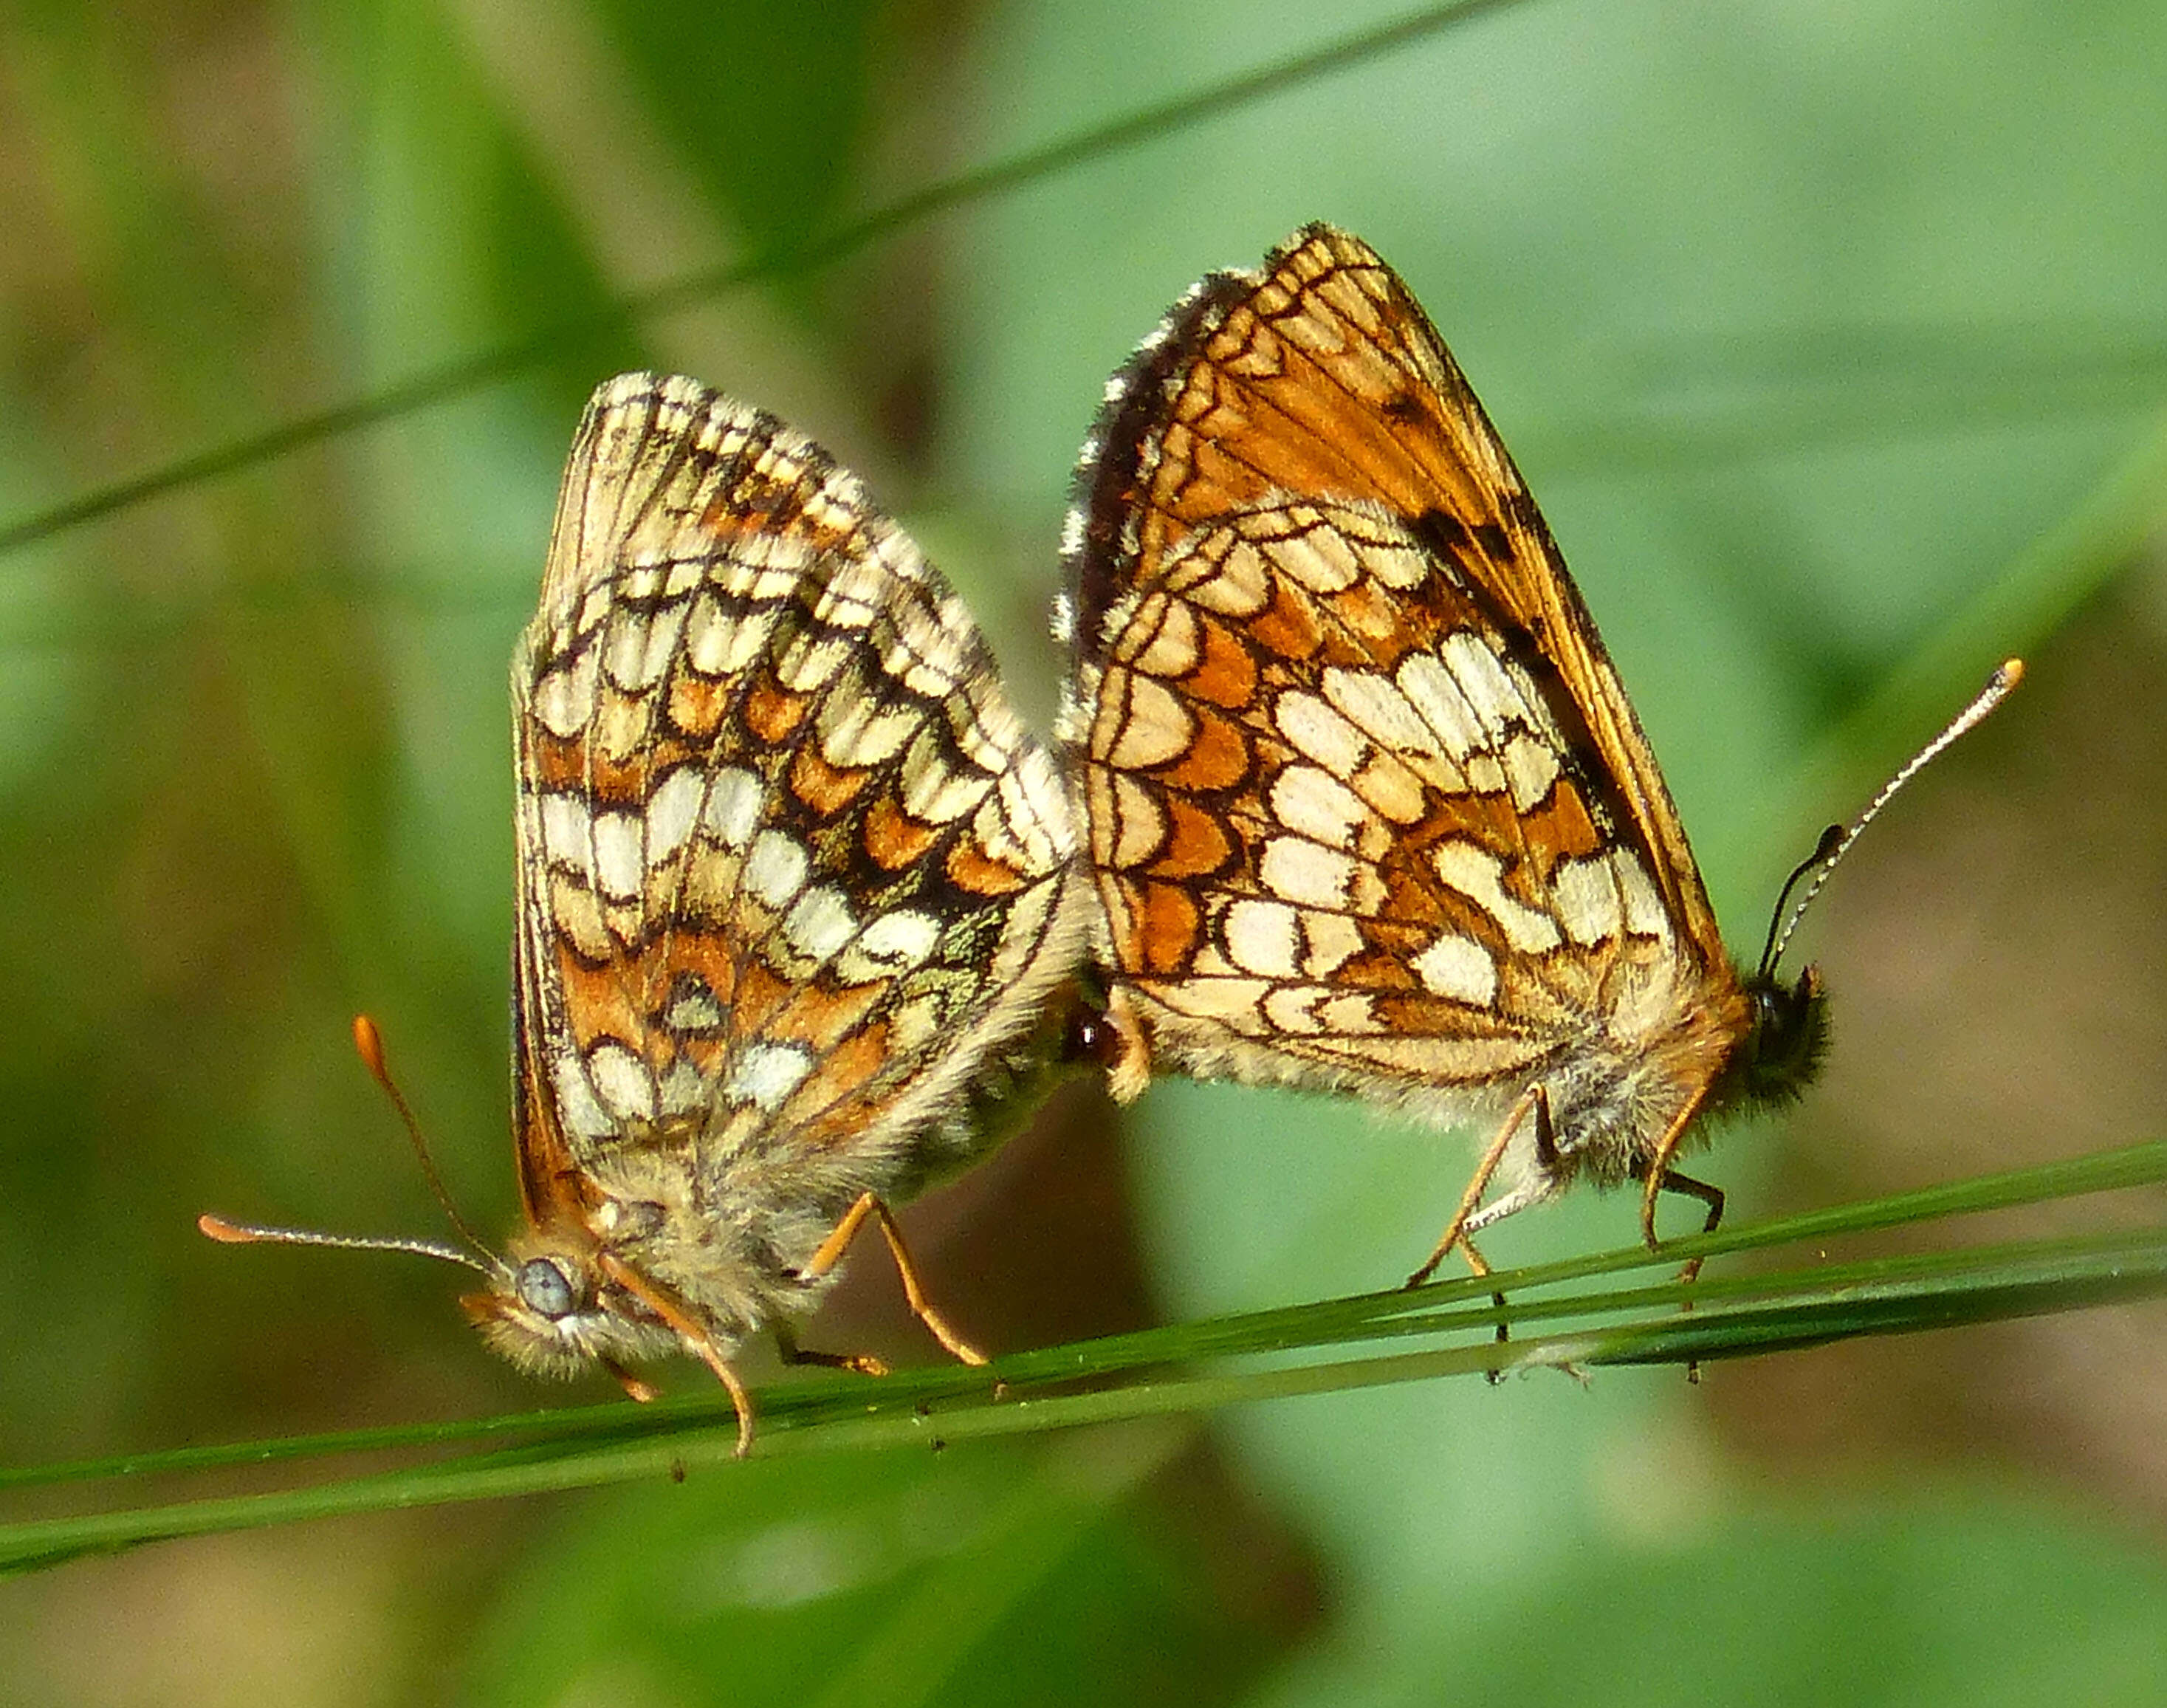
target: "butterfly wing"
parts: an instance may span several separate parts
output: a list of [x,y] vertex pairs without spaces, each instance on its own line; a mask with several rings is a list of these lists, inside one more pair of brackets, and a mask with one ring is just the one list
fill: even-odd
[[515,658],[519,880],[516,980],[519,1153],[529,1217],[540,1227],[574,1207],[590,1178],[645,1150],[684,1156],[705,1200],[746,1206],[817,1180],[808,1226],[866,1190],[900,1195],[966,1154],[975,1138],[943,1125],[991,1055],[1028,1030],[1080,951],[1068,878],[1073,831],[1057,769],[1008,704],[987,646],[953,592],[850,476],[806,438],[689,380],[631,374],[598,390],[580,426],[566,473],[538,610]]
[[1375,252],[1348,235],[1317,225],[1275,251],[1262,275],[1214,275],[1185,298],[1115,385],[1084,458],[1068,539],[1078,686],[1063,732],[1078,750],[1114,1008],[1131,1007],[1155,1051],[1195,1071],[1375,1089],[1497,1085],[1573,1053],[1640,984],[1661,984],[1673,1010],[1678,967],[1726,1004],[1735,991],[1710,907],[1661,773],[1585,608],[1511,459],[1422,310]]

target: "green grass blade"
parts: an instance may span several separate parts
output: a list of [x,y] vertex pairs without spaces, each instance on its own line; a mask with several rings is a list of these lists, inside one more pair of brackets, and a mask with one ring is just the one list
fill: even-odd
[[[760,1395],[761,1456],[941,1447],[955,1441],[1208,1411],[1237,1403],[1506,1369],[1698,1362],[2167,1296],[2167,1226],[1799,1266],[1758,1275],[1709,1275],[1689,1288],[1671,1276],[1647,1285],[1570,1289],[1566,1285],[1699,1257],[1799,1244],[2011,1207],[2167,1182],[2167,1143],[2156,1142],[1675,1242],[1657,1254],[1637,1248],[1450,1281],[1156,1329],[1004,1358],[988,1373],[951,1365],[902,1372],[877,1383],[841,1376],[804,1379]],[[56,1487],[99,1478],[167,1477],[374,1451],[435,1451],[435,1460],[269,1493],[110,1509],[0,1525],[0,1571],[24,1571],[156,1541],[364,1512],[545,1493],[685,1472],[729,1461],[736,1435],[727,1403],[704,1394],[633,1410],[623,1404],[132,1456],[0,1472],[0,1487]],[[1518,1326],[1518,1338],[1501,1345],[1491,1335],[1500,1319]],[[1418,1339],[1444,1342],[1407,1350],[1362,1350]]]

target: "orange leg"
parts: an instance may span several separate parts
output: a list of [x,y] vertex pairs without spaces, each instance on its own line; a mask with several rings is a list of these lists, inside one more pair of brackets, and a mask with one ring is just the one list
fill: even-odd
[[1514,1193],[1482,1213],[1477,1213],[1481,1201],[1522,1122],[1534,1111],[1537,1117],[1539,1140],[1547,1147],[1549,1126],[1547,1091],[1540,1084],[1532,1086],[1514,1102],[1484,1154],[1455,1212],[1428,1259],[1408,1277],[1406,1286],[1411,1288],[1426,1282],[1456,1245],[1462,1249],[1476,1276],[1487,1275],[1489,1269],[1470,1243],[1469,1236],[1481,1227],[1524,1206],[1529,1200]]
[[649,1403],[659,1398],[659,1389],[613,1359],[601,1357],[597,1361],[604,1370],[618,1382],[628,1398],[639,1403]]
[[[1701,1107],[1702,1096],[1696,1096],[1679,1111],[1649,1157],[1643,1178],[1645,1185],[1640,1226],[1645,1244],[1653,1251],[1661,1248],[1656,1228],[1656,1199],[1672,1177],[1669,1164],[1679,1148],[1686,1131]],[[1716,1217],[1719,1219],[1721,1207],[1719,1192],[1714,1207]]]
[[739,1430],[734,1454],[741,1459],[750,1455],[755,1433],[755,1415],[750,1392],[706,1329],[690,1315],[676,1298],[607,1250],[599,1256],[598,1266],[608,1278],[638,1299],[679,1336],[685,1346],[707,1364],[729,1393]]
[[[1677,1154],[1686,1129],[1699,1110],[1701,1098],[1696,1097],[1679,1112],[1651,1154],[1646,1168],[1641,1218],[1643,1240],[1652,1251],[1661,1249],[1655,1226],[1658,1195],[1668,1189],[1701,1197],[1711,1206],[1703,1232],[1712,1232],[1719,1222],[1723,1209],[1723,1196],[1719,1190],[1672,1172],[1669,1161]],[[1697,1279],[1703,1260],[1695,1258],[1681,1267],[1679,1281],[1688,1285]],[[1689,1382],[1698,1382],[1698,1363],[1688,1362],[1686,1374]]]
[[805,1270],[811,1276],[824,1276],[835,1266],[868,1216],[876,1218],[892,1254],[909,1308],[944,1348],[962,1363],[983,1366],[988,1360],[952,1329],[925,1296],[900,1230],[890,1210],[877,1195],[868,1192],[862,1194],[814,1254]]

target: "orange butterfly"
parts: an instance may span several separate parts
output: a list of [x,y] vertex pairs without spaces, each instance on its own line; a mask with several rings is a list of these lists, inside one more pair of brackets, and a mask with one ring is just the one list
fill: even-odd
[[[1658,1192],[1693,1195],[1718,1222],[1723,1194],[1673,1165],[1700,1116],[1793,1095],[1813,1070],[1826,1035],[1820,975],[1778,976],[1788,925],[1751,972],[1732,963],[1662,774],[1593,623],[1520,475],[1440,338],[1401,279],[1359,238],[1313,225],[1271,253],[1261,273],[1216,273],[1190,290],[1113,382],[1082,459],[1064,545],[1071,588],[1060,623],[1078,660],[1062,731],[1081,777],[1115,1096],[1131,1099],[1162,1064],[1197,1075],[1360,1093],[1444,1124],[1486,1119],[1494,1136],[1417,1282],[1456,1246],[1484,1273],[1473,1234],[1581,1179],[1643,1182],[1642,1231],[1652,1245]],[[2016,662],[1898,782],[1979,718],[2018,678]],[[1828,837],[1804,868],[1825,872],[1896,784],[1846,835]]]
[[[730,1391],[747,1447],[752,1409],[730,1358],[755,1330],[787,1326],[817,1302],[852,1233],[871,1217],[889,1238],[914,1309],[951,1353],[983,1363],[925,1302],[887,1207],[978,1157],[998,1138],[989,1110],[1037,1069],[1053,1041],[1047,997],[1075,969],[1083,934],[1070,806],[1052,758],[1017,720],[974,623],[944,581],[850,475],[805,438],[690,380],[632,374],[604,385],[586,409],[567,465],[540,600],[512,666],[517,771],[514,1127],[527,1226],[506,1259],[430,1242],[348,1240],[204,1218],[215,1237],[395,1247],[470,1264],[490,1286],[464,1302],[490,1344],[530,1372],[564,1376],[598,1364],[645,1398],[629,1363],[676,1350],[702,1358]],[[361,1023],[363,1053],[384,1079],[373,1028]]]

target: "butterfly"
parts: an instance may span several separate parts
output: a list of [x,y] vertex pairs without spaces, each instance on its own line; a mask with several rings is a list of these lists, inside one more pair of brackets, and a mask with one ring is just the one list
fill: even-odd
[[[1399,277],[1359,237],[1314,224],[1272,252],[1261,271],[1215,273],[1189,291],[1111,383],[1081,459],[1063,544],[1068,586],[1055,625],[1077,658],[1061,729],[1080,785],[1106,1009],[1099,1036],[1115,1097],[1133,1099],[1156,1070],[1359,1094],[1443,1125],[1489,1122],[1492,1136],[1446,1230],[1409,1284],[1424,1281],[1456,1246],[1484,1274],[1476,1233],[1580,1180],[1642,1184],[1641,1231],[1652,1246],[1658,1193],[1696,1196],[1716,1226],[1724,1195],[1674,1165],[1704,1117],[1793,1096],[1813,1073],[1827,1037],[1824,982],[1814,968],[1788,981],[1777,970],[1788,927],[1751,970],[1733,963],[1661,771],[1593,622],[1514,463],[1433,326]],[[2017,678],[2013,660],[1980,698],[1897,782],[1970,726]],[[1825,872],[1895,785],[1846,833],[1831,833],[1793,879]]]
[[[513,1127],[526,1226],[503,1257],[428,1241],[345,1240],[204,1218],[214,1236],[397,1247],[470,1264],[489,1284],[462,1302],[490,1345],[530,1373],[566,1376],[599,1365],[646,1398],[631,1364],[675,1350],[703,1360],[729,1391],[747,1449],[753,1410],[731,1360],[746,1337],[774,1328],[791,1355],[872,1370],[877,1361],[796,1353],[787,1327],[817,1302],[851,1235],[869,1218],[887,1234],[914,1310],[951,1353],[983,1362],[925,1300],[887,1207],[975,1159],[1001,1135],[998,1111],[1051,1057],[1048,994],[1074,972],[1084,931],[1071,809],[1053,757],[1018,720],[975,623],[945,581],[851,475],[800,433],[688,379],[630,374],[604,384],[585,409],[564,474],[538,605],[512,661],[517,764]],[[374,1032],[362,1023],[363,1053],[388,1086]]]

